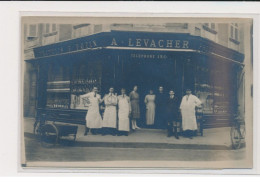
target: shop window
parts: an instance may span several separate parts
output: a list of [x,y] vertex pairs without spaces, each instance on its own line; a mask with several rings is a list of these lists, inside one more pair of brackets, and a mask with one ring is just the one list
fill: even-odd
[[31,84],[30,83],[29,98],[29,105],[34,106],[35,106],[36,94],[36,73],[35,71],[31,71],[29,75],[30,79],[29,80]]
[[212,83],[210,83],[210,77],[209,79],[210,74],[209,72],[209,68],[202,65],[198,65],[196,69],[196,81],[195,85],[196,95],[199,97],[203,104],[203,109],[205,113],[213,113],[213,105],[212,88]]
[[89,104],[90,103],[81,96],[85,94],[91,92],[94,86],[98,87],[99,91],[101,90],[101,63],[99,62],[87,62],[89,63],[83,62],[85,63],[78,63],[74,65],[72,73],[71,84],[71,94],[70,99],[71,97],[71,103],[70,108],[73,109],[87,109],[89,105]]
[[229,79],[228,73],[230,72],[226,66],[222,65],[214,66],[214,70],[209,68],[213,68],[212,66],[208,66],[205,64],[198,64],[196,68],[196,81],[195,86],[196,94],[200,99],[202,102],[204,114],[226,114],[230,112],[231,100],[230,91],[231,91]]
[[63,64],[55,63],[49,65],[48,72],[47,91],[47,102],[46,107],[51,108],[62,108],[67,109],[69,108],[70,94],[70,88],[69,71],[69,67]]

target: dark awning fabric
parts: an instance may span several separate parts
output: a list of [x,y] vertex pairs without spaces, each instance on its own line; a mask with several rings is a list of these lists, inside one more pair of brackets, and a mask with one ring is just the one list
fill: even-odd
[[43,60],[46,58],[63,55],[74,54],[85,52],[89,52],[103,49],[122,50],[166,51],[173,52],[195,52],[212,56],[229,61],[242,64],[244,60],[244,54],[241,53],[226,47],[204,38],[198,36],[194,36],[186,33],[178,33],[156,32],[148,32],[126,31],[113,31],[109,32],[104,32],[84,37],[74,39],[44,46],[37,47],[33,49],[35,58],[29,61]]

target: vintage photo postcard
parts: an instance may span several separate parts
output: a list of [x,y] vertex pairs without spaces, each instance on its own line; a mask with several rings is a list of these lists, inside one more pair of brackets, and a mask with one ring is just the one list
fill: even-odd
[[21,29],[22,109],[21,124],[21,167],[25,168],[127,168],[206,169],[253,168],[253,25],[253,19],[228,17],[223,18],[209,17],[82,17],[21,16]]

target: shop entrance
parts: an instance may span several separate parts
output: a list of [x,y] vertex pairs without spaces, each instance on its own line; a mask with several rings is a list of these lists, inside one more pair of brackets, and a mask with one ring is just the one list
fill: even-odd
[[152,89],[155,95],[158,93],[159,86],[163,86],[165,94],[168,94],[169,90],[175,88],[177,82],[176,78],[175,65],[176,64],[174,60],[168,59],[160,60],[162,59],[132,59],[124,62],[123,73],[124,77],[123,78],[123,83],[127,83],[125,86],[128,92],[132,91],[134,86],[137,85],[138,87],[138,91],[140,98],[140,107],[141,117],[138,123],[139,127],[151,128],[155,127],[151,125],[146,125],[146,107],[144,101],[145,97],[149,92]]

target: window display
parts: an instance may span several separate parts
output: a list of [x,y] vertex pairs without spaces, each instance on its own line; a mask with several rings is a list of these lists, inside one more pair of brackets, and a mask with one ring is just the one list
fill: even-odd
[[69,67],[63,64],[59,64],[57,61],[56,63],[53,63],[49,64],[48,71],[47,93],[47,100],[46,107],[51,108],[58,108],[67,109],[69,108],[70,96],[70,87],[69,72]]
[[94,86],[101,87],[101,64],[97,64],[93,62],[82,62],[73,64],[73,70],[71,74],[70,69],[71,65],[57,62],[55,63],[50,63],[48,69],[47,94],[47,99],[46,108],[73,109],[88,109],[89,102],[83,99],[81,95],[91,92]]
[[101,67],[102,67],[101,63],[97,62],[98,63],[92,62],[82,62],[78,64],[78,62],[74,65],[70,87],[71,93],[70,99],[71,97],[70,108],[73,109],[88,109],[89,103],[89,101],[81,97],[81,95],[91,92],[94,86],[98,87],[99,91],[101,87]]
[[[195,86],[196,94],[199,98],[201,101],[203,106],[203,110],[205,114],[226,114],[229,112],[231,103],[230,105],[230,99],[229,95],[228,90],[229,92],[230,86],[227,81],[229,76],[227,75],[229,74],[223,74],[228,72],[228,68],[223,64],[222,64],[211,66],[204,64],[206,63],[202,64],[201,63],[197,65],[196,70],[196,81]],[[210,68],[214,68],[215,69],[210,69]]]

